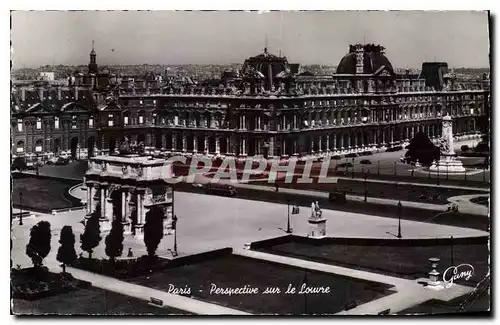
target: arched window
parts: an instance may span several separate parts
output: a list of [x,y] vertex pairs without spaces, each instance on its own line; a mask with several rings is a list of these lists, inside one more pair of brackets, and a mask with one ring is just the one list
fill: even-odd
[[43,141],[42,139],[38,139],[37,141],[36,139],[35,146],[35,152],[42,152],[43,150]]
[[24,142],[22,141],[18,141],[16,145],[16,150],[19,154],[20,153],[24,152]]

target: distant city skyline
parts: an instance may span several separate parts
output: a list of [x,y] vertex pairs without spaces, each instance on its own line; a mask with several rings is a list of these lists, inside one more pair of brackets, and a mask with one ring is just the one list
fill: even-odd
[[395,68],[410,68],[419,69],[423,61],[446,61],[450,67],[489,68],[489,37],[487,12],[447,11],[421,12],[415,11],[383,11],[273,12],[260,14],[256,12],[236,12],[110,11],[14,11],[11,17],[12,64],[14,69],[26,67],[35,68],[45,65],[83,65],[88,63],[92,40],[94,39],[98,65],[151,64],[175,65],[180,64],[225,64],[242,63],[246,58],[261,53],[266,44],[271,53],[285,55],[290,63],[315,64],[336,66],[349,49],[349,44],[360,43],[382,44],[386,49],[386,55]]

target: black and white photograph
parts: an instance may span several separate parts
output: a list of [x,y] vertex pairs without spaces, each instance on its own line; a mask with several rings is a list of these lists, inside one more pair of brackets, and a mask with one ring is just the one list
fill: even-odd
[[487,11],[255,11],[193,10],[106,11],[14,10],[10,12],[10,304],[11,315],[116,315],[187,316],[220,315],[317,316],[462,315],[491,316],[491,147],[491,13]]

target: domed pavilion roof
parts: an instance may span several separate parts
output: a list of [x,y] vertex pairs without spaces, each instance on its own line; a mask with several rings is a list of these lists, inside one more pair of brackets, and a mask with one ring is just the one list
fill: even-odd
[[[382,67],[385,67],[392,75],[394,72],[392,65],[389,60],[384,53],[384,47],[379,45],[370,44],[362,45],[363,65],[363,74],[373,74]],[[336,74],[356,74],[356,59],[357,55],[356,50],[356,46],[351,45],[349,53],[344,56],[341,60],[337,67]]]

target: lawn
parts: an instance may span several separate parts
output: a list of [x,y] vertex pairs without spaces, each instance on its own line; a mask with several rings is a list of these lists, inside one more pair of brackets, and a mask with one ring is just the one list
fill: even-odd
[[477,197],[470,200],[471,202],[482,205],[488,207],[489,205],[489,197],[487,196],[479,196],[481,197]]
[[23,196],[22,201],[22,207],[25,209],[30,209],[45,212],[49,212],[53,209],[67,208],[82,205],[69,197],[68,190],[73,186],[82,182],[74,180],[75,181],[50,178],[39,178],[29,175],[20,175],[20,177],[12,178],[12,187],[11,200],[16,207],[19,207],[20,203],[19,193],[22,192]]
[[170,308],[160,308],[148,305],[148,302],[135,298],[123,295],[93,287],[86,289],[82,289],[54,296],[31,301],[19,299],[13,299],[12,310],[13,314],[34,315],[135,315],[175,315],[179,314],[186,315],[190,313]]
[[[281,255],[318,262],[328,264],[341,266],[394,276],[412,279],[427,278],[430,270],[428,259],[432,257],[437,257],[441,259],[438,268],[441,274],[450,266],[464,263],[471,264],[474,268],[474,275],[467,281],[458,282],[465,285],[474,286],[485,277],[489,269],[489,251],[487,243],[481,244],[475,243],[471,244],[439,245],[406,246],[390,244],[399,240],[395,239],[376,245],[368,245],[340,244],[328,243],[316,245],[304,242],[291,241],[266,247],[255,249],[267,253]],[[453,261],[451,260],[453,250]]]
[[[236,256],[231,255],[197,263],[181,266],[128,280],[130,282],[161,290],[168,291],[171,285],[180,288],[190,287],[192,298],[198,299],[249,312],[255,314],[333,314],[344,310],[346,306],[355,301],[359,304],[373,300],[392,293],[388,285],[341,276],[313,271]],[[258,288],[258,293],[250,294],[226,295],[211,293],[212,283],[220,288],[239,288],[245,286]],[[299,290],[305,279],[310,287],[330,287],[330,293],[314,294],[298,294]],[[273,294],[264,294],[265,287],[277,287],[282,292]],[[293,294],[285,294],[286,289],[290,285],[297,287],[297,292]]]

